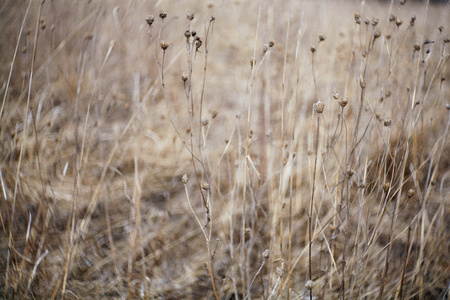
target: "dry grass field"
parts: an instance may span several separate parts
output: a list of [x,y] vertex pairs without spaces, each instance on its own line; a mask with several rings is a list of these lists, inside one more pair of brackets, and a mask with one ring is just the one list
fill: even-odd
[[2,0],[0,4],[0,299],[450,299],[450,85],[450,4],[424,1],[200,0],[173,1],[151,0],[110,1]]

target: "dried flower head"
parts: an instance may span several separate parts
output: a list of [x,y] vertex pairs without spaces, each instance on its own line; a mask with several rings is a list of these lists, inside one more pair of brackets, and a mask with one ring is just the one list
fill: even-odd
[[313,288],[313,282],[312,280],[308,280],[305,285],[305,288],[309,290],[312,290]]
[[266,44],[264,44],[263,49],[263,53],[265,53],[269,50],[269,46]]
[[374,18],[372,21],[372,26],[374,27],[378,25],[379,21],[379,19],[378,18]]
[[444,28],[442,25],[438,27],[439,32],[442,32]]
[[184,34],[184,36],[187,38],[185,39],[189,39],[191,35],[191,32],[188,30],[186,30]]
[[414,26],[415,25],[416,15],[412,15],[414,16],[411,16],[410,23],[411,26]]
[[272,39],[271,41],[269,41],[268,45],[269,47],[273,47],[275,43]]
[[262,254],[262,258],[265,260],[266,260],[270,257],[270,253],[269,249],[265,249]]
[[165,19],[167,16],[168,12],[163,10],[161,10],[159,14],[159,16],[161,19]]
[[406,0],[400,0],[400,5],[404,5],[406,2]]
[[186,82],[188,79],[188,75],[185,73],[183,73],[181,78],[183,82]]
[[163,50],[165,51],[169,46],[169,44],[167,42],[163,41],[161,41],[160,45]]
[[190,22],[191,21],[194,19],[194,14],[192,12],[188,12],[187,14],[187,18]]
[[211,118],[213,119],[217,117],[218,113],[218,111],[212,111],[211,114]]
[[355,173],[356,172],[352,169],[347,169],[346,174],[349,178],[353,176]]
[[415,192],[415,190],[413,189],[409,189],[407,193],[408,198],[410,198],[414,196]]
[[413,45],[414,51],[419,51],[420,49],[420,45],[416,44]]
[[364,89],[365,87],[366,89],[366,81],[364,80],[365,79],[361,77],[360,80],[360,87]]
[[145,20],[150,27],[153,23],[154,21],[154,16],[152,15],[147,15],[146,19]]
[[397,26],[397,27],[401,26],[403,22],[401,21],[403,20],[397,19],[396,18],[396,22],[395,22]]
[[195,30],[192,30],[191,33],[191,34],[194,38],[197,34]]
[[348,103],[349,99],[348,97],[341,97],[338,102],[341,107],[346,107]]
[[313,46],[311,46],[310,50],[313,54],[314,53],[316,52],[316,48]]
[[204,190],[209,190],[210,187],[208,183],[204,181],[201,183],[201,188]]
[[391,119],[386,119],[386,121],[385,119],[383,123],[385,127],[389,127],[391,124]]
[[196,41],[195,45],[196,47],[197,52],[198,50],[202,45],[202,42],[200,38],[197,38]]
[[337,92],[333,92],[333,94],[332,95],[335,100],[338,100],[339,98],[339,93]]
[[320,100],[316,102],[315,105],[315,111],[319,114],[323,113],[323,112],[325,105],[322,101],[321,102]]
[[379,38],[381,34],[379,30],[376,30],[373,35],[374,36],[374,40],[375,39]]
[[389,16],[389,21],[392,22],[394,22],[396,20],[396,16],[392,14]]
[[389,190],[390,186],[390,184],[388,183],[384,183],[383,185],[383,189],[386,194]]
[[319,42],[321,42],[325,41],[326,37],[322,34],[320,35],[319,36]]
[[361,24],[361,17],[359,13],[355,13],[354,16],[355,21],[357,24]]
[[187,174],[185,174],[182,176],[182,180],[183,184],[186,184],[188,182],[188,178]]

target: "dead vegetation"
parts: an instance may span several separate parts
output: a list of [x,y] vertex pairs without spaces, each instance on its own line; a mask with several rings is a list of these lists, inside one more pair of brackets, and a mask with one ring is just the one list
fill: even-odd
[[0,116],[0,210],[2,237],[0,241],[0,298],[84,299],[89,298],[168,299],[446,299],[449,294],[449,124],[449,5],[407,1],[374,3],[319,1],[186,1],[178,4],[159,1],[4,1],[0,6],[1,111]]

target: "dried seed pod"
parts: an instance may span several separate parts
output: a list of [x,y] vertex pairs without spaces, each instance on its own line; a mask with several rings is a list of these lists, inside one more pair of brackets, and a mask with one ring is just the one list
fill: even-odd
[[407,193],[408,198],[410,198],[414,196],[415,192],[415,190],[413,189],[409,189]]
[[390,186],[390,184],[388,183],[384,183],[383,185],[383,189],[386,194],[389,190]]
[[338,100],[339,98],[339,96],[338,92],[333,92],[333,94],[332,95],[335,100]]
[[420,45],[416,44],[413,45],[414,51],[419,51],[420,49]]
[[341,97],[338,102],[341,107],[346,107],[348,103],[349,99],[348,97]]
[[186,30],[184,34],[184,36],[187,38],[185,39],[189,39],[191,35],[191,32],[188,30]]
[[186,184],[188,182],[188,178],[187,174],[185,174],[182,176],[182,180],[183,184]]
[[250,59],[250,64],[252,68],[256,63],[256,59],[252,57]]
[[213,119],[217,117],[218,113],[218,111],[212,111],[211,114],[211,118]]
[[188,12],[187,14],[187,18],[190,22],[191,21],[194,19],[194,14],[190,12]]
[[159,16],[161,19],[165,19],[167,16],[168,12],[163,10],[161,10],[159,14]]
[[207,182],[203,181],[201,184],[201,188],[204,190],[209,190],[210,188],[209,184]]
[[305,284],[305,288],[309,290],[312,290],[313,288],[313,282],[312,280],[308,280]]
[[313,46],[311,46],[310,50],[313,54],[314,53],[316,52],[316,48]]
[[354,16],[355,21],[357,24],[361,24],[361,17],[359,13],[355,13]]
[[266,53],[269,49],[269,47],[266,43],[263,47],[263,53]]
[[183,73],[181,78],[183,82],[186,82],[188,79],[188,75],[185,73]]
[[375,39],[379,38],[381,34],[380,31],[376,30],[378,31],[375,31],[373,35],[374,36],[374,40]]
[[372,21],[372,26],[374,27],[378,25],[379,21],[379,19],[378,18],[374,18]]
[[273,47],[275,43],[272,39],[271,41],[269,41],[268,45],[269,47]]
[[323,112],[325,105],[322,101],[321,102],[320,100],[316,102],[315,105],[315,111],[319,114],[323,113]]
[[266,260],[270,257],[270,253],[269,249],[265,249],[262,254],[262,258],[265,260]]
[[383,123],[385,127],[389,127],[391,124],[391,119],[386,119],[386,121],[385,119]]
[[404,5],[406,2],[406,0],[400,0],[400,5]]
[[402,25],[402,20],[398,19],[396,19],[396,22],[395,22],[397,26],[398,27]]
[[197,38],[195,45],[196,47],[197,52],[198,50],[202,45],[202,42],[200,38]]
[[356,172],[352,169],[347,169],[346,174],[349,178],[353,176],[355,173]]
[[169,46],[169,44],[167,42],[163,41],[161,41],[160,45],[163,50],[166,50]]
[[207,126],[209,123],[210,122],[206,119],[204,119],[203,121],[202,119],[202,124],[203,126]]
[[153,23],[154,21],[154,16],[152,15],[147,15],[146,19],[145,20],[150,27]]
[[321,42],[325,41],[326,37],[322,34],[320,35],[319,36],[319,42]]
[[366,89],[366,81],[364,80],[365,79],[361,77],[360,80],[360,87],[364,89],[365,87]]
[[413,26],[415,25],[416,15],[413,15],[410,20],[410,25]]
[[197,33],[196,32],[195,30],[192,30],[191,33],[193,37],[195,37]]
[[442,32],[444,28],[442,25],[438,27],[439,32]]
[[394,22],[396,20],[396,16],[392,14],[389,16],[389,21],[392,22]]

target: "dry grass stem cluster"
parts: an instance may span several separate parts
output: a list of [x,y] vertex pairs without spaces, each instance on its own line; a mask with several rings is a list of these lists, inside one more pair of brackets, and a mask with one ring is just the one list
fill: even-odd
[[450,4],[427,1],[281,1],[209,1],[99,1],[4,0],[0,4],[0,231],[0,299],[445,299],[450,299],[450,83]]

